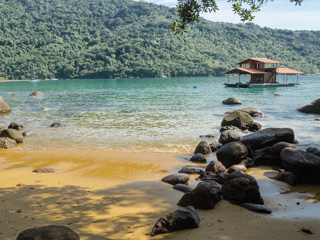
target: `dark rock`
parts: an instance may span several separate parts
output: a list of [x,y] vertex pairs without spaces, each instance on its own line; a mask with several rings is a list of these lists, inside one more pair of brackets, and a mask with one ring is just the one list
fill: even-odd
[[38,173],[56,173],[59,171],[57,169],[49,168],[40,168],[33,170],[33,172]]
[[239,141],[240,141],[243,136],[245,136],[245,135],[242,131],[238,130],[225,130],[227,131],[223,131],[220,135],[219,142],[222,144],[226,144],[230,142]]
[[313,101],[309,104],[299,108],[297,110],[304,113],[316,114],[320,114],[320,98],[317,99]]
[[211,134],[207,134],[209,135],[201,135],[198,137],[203,138],[214,138],[215,136]]
[[217,174],[223,172],[225,172],[225,166],[219,161],[211,161],[207,166],[205,170],[207,172],[209,171],[214,173]]
[[1,132],[0,137],[7,137],[13,139],[18,143],[22,143],[23,141],[23,136],[19,131],[12,129],[6,129]]
[[241,206],[251,211],[261,213],[271,214],[272,212],[273,211],[269,208],[263,205],[251,203],[244,203],[242,204],[241,205]]
[[261,129],[261,125],[257,123],[255,123],[251,116],[248,114],[243,112],[235,111],[225,116],[221,124],[221,127],[228,126],[234,126],[242,130],[257,131]]
[[216,142],[209,144],[210,147],[212,152],[214,152],[218,150],[218,149],[222,147],[222,144],[218,142]]
[[280,156],[281,156],[283,166],[285,166],[288,170],[292,172],[300,179],[305,182],[312,183],[320,183],[320,157],[318,156],[293,147],[287,147],[289,148],[284,148],[281,152]]
[[320,149],[316,147],[308,147],[306,150],[306,152],[311,153],[315,155],[320,156]]
[[51,124],[50,127],[59,127],[63,126],[62,123],[58,122],[55,122]]
[[[257,117],[263,116],[263,114],[261,110],[257,108],[253,107],[245,107],[247,108],[243,108],[236,110],[237,111],[244,112],[250,115],[250,116]],[[230,111],[232,112],[227,112],[227,114],[234,112],[234,111]]]
[[0,148],[8,149],[13,147],[17,145],[16,141],[13,139],[6,137],[0,137]]
[[201,141],[197,146],[194,152],[194,156],[195,155],[199,153],[202,153],[204,155],[212,153],[211,149],[208,143],[204,141]]
[[223,100],[223,104],[230,105],[242,104],[240,103],[242,102],[238,99],[234,97],[230,97],[227,99]]
[[11,109],[4,100],[0,97],[0,114],[6,114],[11,112]]
[[244,164],[240,163],[241,164],[236,164],[231,166],[228,170],[227,173],[231,173],[235,171],[239,171],[246,172],[247,170],[246,166]]
[[256,166],[257,165],[282,165],[282,161],[280,157],[280,153],[282,150],[283,149],[287,147],[293,147],[293,145],[289,143],[285,142],[280,142],[275,144],[270,147],[268,147],[261,149],[256,150],[253,155],[253,159],[252,159]]
[[231,202],[236,204],[249,203],[263,204],[264,203],[262,198],[261,197],[258,184],[256,180],[251,176],[243,173],[239,171],[236,171],[230,174],[229,174],[226,180],[225,185],[224,183],[221,190],[224,198],[225,199],[230,201]]
[[249,147],[253,150],[255,150],[263,148],[274,145],[276,143],[281,142],[294,143],[294,133],[292,129],[288,128],[267,128],[260,131],[244,136],[241,140],[242,143]]
[[207,161],[205,157],[202,153],[198,153],[196,154],[190,158],[190,161],[195,162],[206,163]]
[[183,168],[177,172],[180,172],[178,173],[193,174],[200,174],[204,172],[204,169],[198,168]]
[[39,91],[36,91],[32,93],[31,92],[30,96],[36,96],[36,97],[44,95]]
[[184,184],[188,182],[190,178],[189,177],[187,174],[182,173],[179,173],[175,174],[169,175],[161,179],[161,181],[174,185],[179,184],[177,183],[181,183]]
[[241,164],[243,164],[246,168],[250,168],[254,166],[254,163],[252,159],[251,158],[247,158],[243,160],[242,159]]
[[234,130],[243,131],[239,128],[231,125],[229,126],[224,126],[220,128],[220,132],[223,132],[227,130]]
[[298,179],[292,172],[288,172],[280,171],[275,177],[271,177],[271,179],[274,179],[280,181],[285,182],[290,185],[293,186],[294,186],[298,183]]
[[18,123],[15,123],[14,122],[10,123],[10,125],[8,127],[8,129],[22,130],[23,128],[22,124]]
[[80,240],[80,236],[71,229],[67,227],[58,225],[48,225],[50,226],[37,227],[25,230],[19,234],[16,240]]
[[178,203],[178,205],[183,206],[192,206],[198,209],[213,209],[216,203],[218,203],[221,199],[221,192],[220,188],[218,184],[212,181],[213,182],[200,182],[195,189],[188,193],[185,193],[182,197]]
[[200,175],[196,180],[205,181],[214,181],[222,185],[227,181],[229,174],[224,172],[217,174],[216,174],[213,172],[208,171],[201,174]]
[[174,189],[185,193],[193,191],[191,190],[193,189],[189,186],[184,184],[179,183],[175,185],[174,184],[173,189]]
[[188,207],[181,209],[169,214],[162,217],[157,221],[152,229],[151,234],[149,235],[154,236],[158,234],[167,233],[184,229],[194,228],[198,228],[200,223],[200,219],[196,211],[193,206],[188,206]]
[[222,162],[223,165],[227,168],[228,168],[233,165],[239,163],[247,157],[248,153],[248,151],[245,145],[240,142],[231,142],[221,147],[216,153],[218,160]]
[[26,137],[31,135],[33,133],[30,131],[25,131],[23,132],[22,133],[23,137]]

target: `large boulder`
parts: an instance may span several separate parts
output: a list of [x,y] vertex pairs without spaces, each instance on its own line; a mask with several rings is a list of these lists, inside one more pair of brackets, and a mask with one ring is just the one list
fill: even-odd
[[209,171],[214,173],[217,174],[223,172],[225,172],[225,166],[219,161],[211,161],[207,166],[205,170],[207,172]]
[[221,191],[219,186],[218,183],[212,181],[210,182],[200,182],[195,189],[188,193],[185,193],[182,197],[178,203],[179,206],[183,206],[184,207],[188,206],[192,206],[198,209],[213,209],[216,203],[218,203],[221,199]]
[[157,221],[152,229],[151,234],[149,235],[154,236],[158,234],[167,233],[184,229],[194,228],[198,228],[200,223],[200,219],[194,207],[190,206],[187,207],[182,209],[181,209],[169,214],[162,217]]
[[0,137],[0,148],[3,148],[8,149],[13,147],[17,145],[16,141],[13,139],[6,137]]
[[11,111],[11,109],[4,100],[0,97],[0,114],[4,114],[12,112]]
[[228,168],[233,165],[239,163],[246,158],[248,154],[248,150],[246,146],[240,142],[230,142],[221,147],[216,153],[216,155],[219,161],[221,161],[223,165],[227,168]]
[[280,154],[283,149],[287,147],[293,147],[293,145],[289,143],[285,142],[280,142],[275,144],[270,147],[268,147],[261,149],[256,150],[253,154],[253,158],[252,159],[256,166],[257,165],[278,165],[278,166],[282,165],[282,161],[280,157]]
[[194,154],[196,154],[200,153],[204,155],[212,153],[210,146],[207,142],[203,141],[201,141],[197,146],[194,152]]
[[[235,111],[238,111],[248,113],[250,116],[257,117],[263,116],[263,114],[261,110],[257,108],[253,107],[245,107],[247,108],[242,108]],[[227,114],[231,113],[232,112],[227,112]]]
[[230,97],[227,99],[223,100],[223,104],[230,105],[234,105],[241,104],[241,101],[238,99],[234,97]]
[[219,142],[222,144],[224,144],[235,141],[240,141],[243,136],[245,136],[245,135],[242,131],[238,130],[225,130],[227,131],[223,131],[220,135]]
[[313,101],[309,104],[301,107],[297,109],[299,111],[304,113],[319,114],[320,114],[320,98],[317,99]]
[[261,129],[261,125],[259,123],[255,123],[251,116],[248,114],[243,112],[235,111],[231,113],[224,117],[223,121],[221,123],[221,127],[230,126],[234,126],[242,130],[248,130],[253,132],[257,131]]
[[187,174],[182,173],[179,173],[175,174],[169,175],[161,179],[161,181],[174,185],[179,184],[177,183],[181,183],[184,184],[188,182],[190,178],[189,177]]
[[305,182],[312,183],[320,183],[320,157],[316,155],[306,152],[297,148],[289,147],[282,150],[280,155],[282,160],[282,164],[290,171],[294,173],[298,178]]
[[262,198],[261,197],[258,184],[255,178],[249,175],[243,173],[239,171],[236,171],[228,175],[228,178],[224,185],[223,185],[221,189],[222,193],[224,199],[228,200],[233,203],[238,204],[249,203],[262,204],[264,203]]
[[37,227],[25,230],[19,234],[16,240],[80,240],[80,236],[71,229],[65,226],[55,225],[48,225],[50,226]]
[[19,131],[12,129],[6,129],[1,132],[0,137],[7,137],[13,139],[18,143],[22,143],[23,141],[23,136]]
[[288,128],[267,128],[260,131],[246,135],[240,141],[248,147],[249,147],[253,150],[255,150],[263,148],[274,145],[276,143],[281,142],[294,143],[294,132],[292,129]]

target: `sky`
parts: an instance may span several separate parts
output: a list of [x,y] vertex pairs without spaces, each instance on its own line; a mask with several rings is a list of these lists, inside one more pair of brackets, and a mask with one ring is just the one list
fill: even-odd
[[[304,0],[301,6],[295,6],[295,3],[291,3],[290,0],[276,0],[268,2],[265,6],[262,7],[261,11],[255,14],[255,18],[252,22],[259,25],[263,27],[267,27],[280,29],[301,30],[320,30],[320,0]],[[231,8],[232,4],[227,2],[227,0],[216,0],[217,3],[220,10],[215,13],[205,13],[201,16],[211,21],[224,22],[237,23],[241,23],[239,16],[233,13]],[[170,7],[174,7],[178,0],[145,0],[148,2],[165,5]]]

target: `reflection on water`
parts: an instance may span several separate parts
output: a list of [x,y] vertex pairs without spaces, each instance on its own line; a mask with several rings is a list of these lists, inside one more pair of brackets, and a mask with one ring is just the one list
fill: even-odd
[[[302,85],[290,88],[256,89],[241,89],[225,88],[223,84],[227,79],[223,77],[207,78],[177,78],[155,79],[107,79],[85,80],[43,81],[33,85],[28,82],[11,82],[1,83],[0,94],[13,110],[11,114],[0,117],[0,126],[7,126],[12,122],[22,123],[26,129],[34,133],[19,147],[27,149],[95,149],[148,152],[163,152],[186,153],[191,152],[200,140],[199,135],[213,134],[218,136],[220,124],[226,111],[234,110],[240,106],[227,106],[222,104],[222,100],[232,96],[239,98],[242,102],[241,107],[258,107],[265,113],[264,117],[256,119],[265,127],[289,127],[293,128],[302,147],[319,144],[320,137],[314,133],[319,130],[320,122],[314,121],[316,116],[299,113],[296,108],[306,104],[318,97],[317,86],[318,76],[303,76],[301,80]],[[33,98],[28,95],[35,90],[43,92],[43,96],[39,98]],[[51,123],[58,121],[63,122],[64,128],[50,128]]]

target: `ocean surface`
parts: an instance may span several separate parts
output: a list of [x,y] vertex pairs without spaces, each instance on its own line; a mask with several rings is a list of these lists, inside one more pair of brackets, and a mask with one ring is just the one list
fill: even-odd
[[[246,89],[227,88],[222,84],[227,81],[227,77],[169,78],[147,79],[86,79],[31,82],[27,81],[13,82],[0,82],[0,95],[12,109],[12,113],[0,117],[0,126],[6,127],[12,122],[21,123],[31,134],[18,148],[31,150],[38,149],[71,149],[104,150],[134,152],[166,152],[183,154],[192,152],[201,139],[200,135],[212,134],[218,137],[221,122],[227,111],[233,110],[244,107],[258,107],[265,115],[254,120],[261,123],[263,128],[272,127],[288,127],[293,129],[301,148],[320,145],[320,121],[314,121],[320,116],[300,113],[296,109],[320,97],[320,76],[300,76],[301,85],[293,87]],[[242,101],[242,105],[234,106],[223,105],[222,101],[232,95]],[[43,97],[32,97],[28,96],[34,91],[42,91]],[[49,126],[54,122],[61,122],[63,127],[53,128]],[[288,80],[295,83],[295,77]],[[207,139],[208,143],[213,140]]]

